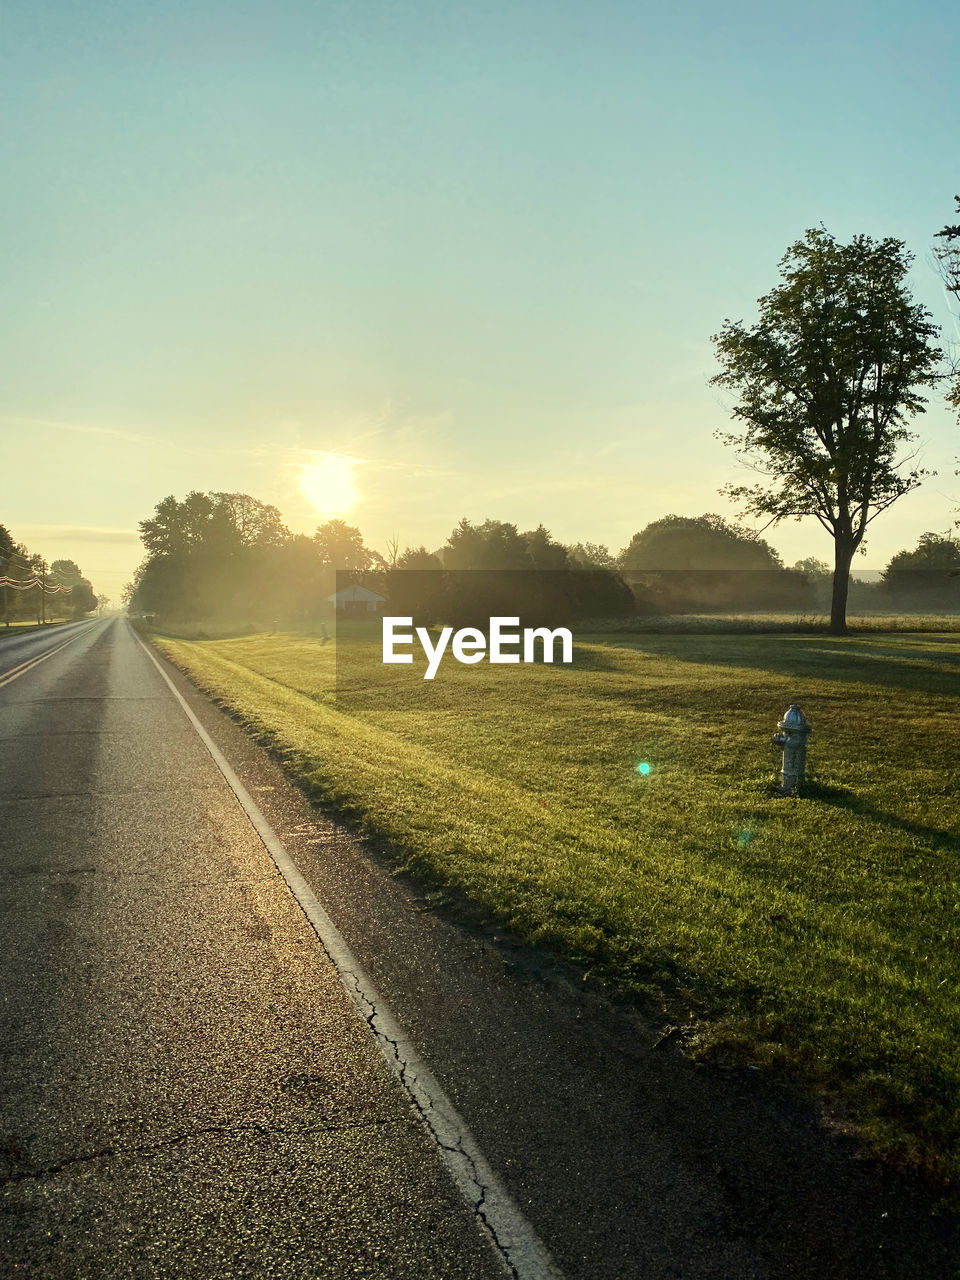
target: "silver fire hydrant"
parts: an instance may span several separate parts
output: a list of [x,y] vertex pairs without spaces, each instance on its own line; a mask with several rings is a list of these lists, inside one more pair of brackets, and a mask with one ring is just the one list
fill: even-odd
[[792,703],[777,725],[778,731],[773,737],[773,744],[783,749],[782,780],[778,789],[781,794],[790,794],[804,781],[806,756],[807,738],[811,731],[811,726],[797,703]]

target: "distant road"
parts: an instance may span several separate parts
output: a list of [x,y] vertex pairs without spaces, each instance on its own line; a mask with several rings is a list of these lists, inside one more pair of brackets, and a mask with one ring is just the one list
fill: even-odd
[[0,1275],[62,1278],[379,1277],[389,1280],[502,1280],[504,1271],[455,1188],[260,840],[163,678],[124,620],[91,621],[23,636],[0,648],[0,1185]]
[[0,680],[5,675],[61,645],[76,638],[86,630],[102,624],[100,619],[86,619],[75,623],[55,624],[35,629],[6,628],[0,627]]

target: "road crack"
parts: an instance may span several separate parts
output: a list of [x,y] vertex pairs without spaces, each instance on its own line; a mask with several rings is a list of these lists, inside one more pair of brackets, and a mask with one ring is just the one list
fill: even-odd
[[471,1210],[514,1280],[521,1280],[521,1273],[511,1256],[512,1247],[502,1236],[487,1210],[487,1199],[491,1189],[478,1167],[476,1159],[464,1146],[462,1133],[456,1133],[452,1139],[444,1132],[449,1125],[430,1093],[403,1053],[400,1043],[377,1024],[380,1017],[376,1004],[365,989],[358,975],[341,969],[341,975],[372,1034],[394,1069],[402,1086],[417,1114],[440,1152],[455,1159],[444,1161],[450,1166],[456,1164],[460,1166],[461,1181],[465,1179],[473,1187],[473,1195],[467,1198]]
[[49,1179],[74,1166],[125,1156],[145,1156],[170,1149],[204,1136],[245,1134],[303,1136],[377,1127],[395,1122],[396,1117],[376,1117],[353,1121],[341,1121],[323,1125],[289,1126],[255,1123],[224,1124],[210,1125],[190,1129],[161,1140],[126,1145],[116,1144],[66,1157],[57,1163],[37,1168],[21,1142],[13,1153],[20,1162],[29,1166],[12,1173],[0,1174],[0,1186]]

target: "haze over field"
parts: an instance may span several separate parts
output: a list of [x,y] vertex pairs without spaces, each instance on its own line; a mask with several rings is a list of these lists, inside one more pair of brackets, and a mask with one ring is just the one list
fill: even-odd
[[[167,493],[241,491],[278,506],[295,532],[343,515],[379,550],[396,534],[402,545],[440,545],[460,516],[547,526],[558,540],[625,545],[637,530],[666,513],[735,512],[716,489],[746,474],[712,434],[729,423],[730,400],[707,382],[718,369],[710,340],[725,317],[754,319],[756,299],[775,285],[779,258],[806,228],[823,222],[838,238],[900,236],[917,255],[910,285],[952,341],[960,335],[929,253],[960,189],[955,132],[957,21],[947,2],[760,4],[662,6],[427,3],[194,5],[187,11],[141,4],[38,7],[16,0],[6,6],[0,61],[5,104],[0,153],[7,182],[0,227],[5,286],[0,312],[5,524],[36,552],[75,559],[96,587],[116,600],[143,554],[135,528]],[[957,420],[936,392],[916,425],[925,466],[940,472],[878,519],[859,565],[876,569],[926,531],[946,532],[960,500]],[[811,520],[767,532],[787,564],[808,554],[830,559],[830,538]]]

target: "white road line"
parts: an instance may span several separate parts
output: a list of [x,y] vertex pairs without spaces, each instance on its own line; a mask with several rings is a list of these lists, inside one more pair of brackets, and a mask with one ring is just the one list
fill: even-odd
[[471,1132],[381,998],[342,937],[285,850],[279,838],[152,651],[135,632],[133,633],[175,696],[246,813],[336,969],[341,982],[368,1025],[388,1065],[408,1095],[419,1118],[423,1121],[454,1181],[491,1240],[510,1275],[517,1280],[563,1280],[563,1276],[532,1227],[488,1163]]
[[18,665],[0,674],[0,688],[18,678],[46,659],[53,656],[81,635],[85,633],[85,629],[79,629],[66,640],[41,654]]

